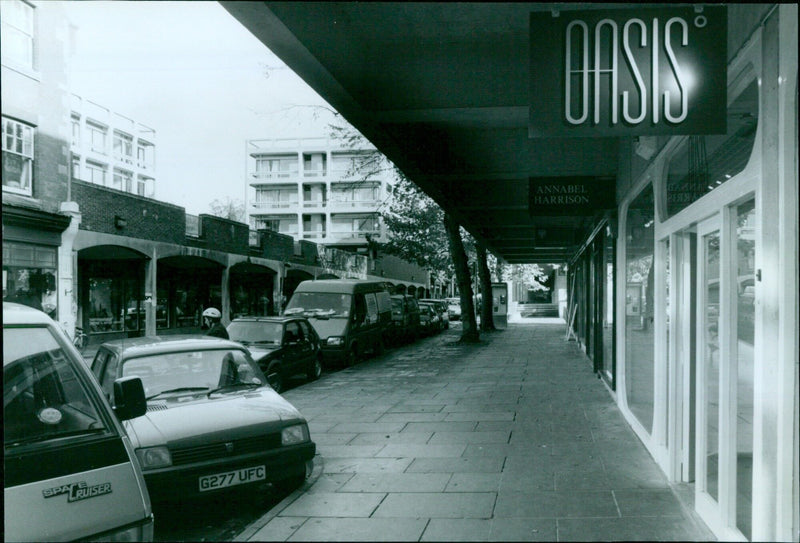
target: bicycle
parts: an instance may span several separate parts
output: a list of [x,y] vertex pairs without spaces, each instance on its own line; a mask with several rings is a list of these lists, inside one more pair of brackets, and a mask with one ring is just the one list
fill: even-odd
[[88,344],[88,335],[86,335],[81,327],[76,326],[73,341],[73,345],[81,352],[85,349]]

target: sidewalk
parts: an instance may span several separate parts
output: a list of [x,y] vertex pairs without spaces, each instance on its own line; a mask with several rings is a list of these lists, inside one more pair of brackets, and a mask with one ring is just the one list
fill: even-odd
[[672,488],[621,415],[602,382],[591,371],[590,364],[574,342],[564,342],[564,324],[514,321],[504,331],[481,335],[480,346],[454,345],[460,333],[456,325],[444,333],[386,353],[349,369],[323,375],[320,380],[291,389],[283,395],[308,417],[312,436],[318,447],[314,473],[305,485],[240,534],[238,541],[437,541],[508,541],[713,540],[712,534],[676,496],[680,489]]

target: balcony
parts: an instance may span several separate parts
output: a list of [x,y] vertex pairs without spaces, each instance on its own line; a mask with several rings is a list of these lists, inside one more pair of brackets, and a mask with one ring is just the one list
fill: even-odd
[[252,202],[252,207],[261,210],[288,209],[297,208],[300,202],[292,200],[294,201],[280,202],[268,201],[256,202]]
[[318,169],[314,170],[310,169],[305,169],[302,175],[306,178],[322,178],[326,177],[327,173],[326,169]]
[[278,180],[285,181],[285,180],[299,177],[299,170],[293,169],[294,170],[278,171],[260,171],[252,172],[251,175],[257,182],[268,182]]
[[330,207],[332,211],[351,211],[354,209],[365,209],[373,211],[378,208],[381,202],[376,199],[369,199],[367,200],[331,200],[329,208]]
[[323,231],[319,232],[308,232],[303,234],[303,239],[312,240],[321,240],[326,239],[327,235],[327,233]]
[[331,233],[331,238],[344,241],[347,240],[366,240],[367,234],[372,238],[376,238],[380,236],[380,231],[378,230],[343,231],[332,230]]
[[302,203],[304,208],[316,208],[318,209],[327,207],[327,201],[320,199],[316,199],[314,200],[306,200]]

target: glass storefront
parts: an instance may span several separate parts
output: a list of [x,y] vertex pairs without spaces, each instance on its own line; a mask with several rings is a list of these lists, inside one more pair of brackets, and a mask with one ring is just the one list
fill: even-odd
[[105,261],[91,260],[86,262],[80,267],[83,273],[82,286],[86,289],[86,293],[82,298],[82,322],[85,330],[90,334],[114,333],[127,332],[137,335],[143,331],[145,326],[143,299],[144,289],[143,285],[144,262],[135,260],[113,260]]
[[3,242],[3,301],[19,303],[44,311],[52,318],[56,318],[57,304],[57,248],[14,242]]
[[648,184],[633,201],[627,211],[626,225],[625,338],[626,343],[625,356],[625,377],[627,402],[630,409],[648,433],[652,432],[654,408],[654,269],[654,197],[652,184]]

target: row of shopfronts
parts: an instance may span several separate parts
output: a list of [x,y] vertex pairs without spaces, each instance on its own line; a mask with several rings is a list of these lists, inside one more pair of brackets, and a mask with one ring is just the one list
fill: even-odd
[[672,482],[694,485],[694,509],[721,540],[797,540],[798,492],[797,139],[797,104],[796,51],[785,46],[796,41],[796,20],[772,18],[754,32],[728,66],[728,126],[726,135],[658,137],[653,154],[644,161],[635,140],[621,150],[617,197],[618,207],[603,218],[569,266],[567,324],[596,372],[604,380],[630,424]]

